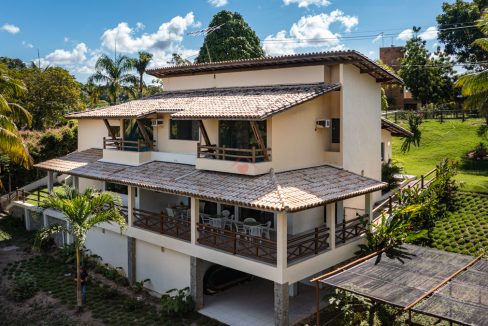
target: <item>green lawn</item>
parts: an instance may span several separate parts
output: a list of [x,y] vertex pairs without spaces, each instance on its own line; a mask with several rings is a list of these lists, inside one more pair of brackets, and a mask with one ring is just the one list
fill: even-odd
[[[31,192],[27,195],[26,202],[33,205],[37,205],[38,203],[38,198],[40,199],[41,203],[45,201],[47,197],[48,189],[47,187],[43,187],[45,188],[40,188],[35,190]],[[54,186],[53,191],[57,193],[62,190],[62,186]],[[40,194],[38,197],[38,192],[40,192]]]
[[466,184],[462,190],[488,193],[488,161],[470,161],[465,159],[466,153],[470,151],[484,139],[475,134],[477,129],[483,122],[480,118],[463,122],[460,120],[448,120],[443,123],[437,121],[431,120],[424,121],[421,127],[422,135],[420,147],[412,147],[408,153],[402,154],[400,150],[402,139],[394,137],[393,142],[393,156],[394,160],[399,162],[404,168],[404,172],[409,174],[420,175],[429,171],[444,158],[456,160],[460,162],[460,169],[459,174],[456,178]]
[[432,233],[432,247],[439,249],[458,253],[474,255],[479,255],[481,248],[488,252],[488,195],[465,192],[459,192],[457,197],[458,199],[458,208],[446,218],[437,221]]

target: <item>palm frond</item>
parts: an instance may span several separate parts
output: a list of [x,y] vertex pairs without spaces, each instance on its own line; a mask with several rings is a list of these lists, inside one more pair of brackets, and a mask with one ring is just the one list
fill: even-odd
[[43,241],[47,240],[51,235],[60,233],[64,232],[68,232],[69,234],[69,230],[64,226],[58,224],[54,224],[47,227],[40,229],[36,234],[34,243],[34,247],[39,248]]

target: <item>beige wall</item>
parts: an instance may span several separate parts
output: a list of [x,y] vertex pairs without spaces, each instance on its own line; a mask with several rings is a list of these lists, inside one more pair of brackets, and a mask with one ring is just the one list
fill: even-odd
[[391,158],[392,160],[392,136],[390,131],[383,129],[381,131],[381,142],[384,143],[384,161],[382,162],[387,163]]
[[107,263],[114,267],[122,267],[127,274],[128,259],[127,254],[127,237],[122,234],[113,232],[109,230],[104,230],[98,227],[94,227],[87,233],[86,244],[87,249],[91,250],[93,254],[96,254],[102,257],[103,263]]
[[[190,89],[229,87],[256,86],[264,85],[297,84],[323,82],[325,74],[323,65],[309,66],[287,68],[235,72],[231,72],[177,77],[162,78],[165,91]],[[328,73],[327,78],[334,77],[334,73]]]
[[[103,148],[103,137],[109,137],[108,132],[103,120],[95,119],[79,119],[78,122],[78,151],[85,150],[91,148]],[[110,126],[120,126],[120,120],[109,120]]]
[[157,141],[157,145],[158,151],[164,152],[175,153],[196,153],[196,150],[198,141],[184,140],[180,140],[170,139],[170,114],[164,114],[162,118],[163,118],[163,124],[154,129],[154,137]]

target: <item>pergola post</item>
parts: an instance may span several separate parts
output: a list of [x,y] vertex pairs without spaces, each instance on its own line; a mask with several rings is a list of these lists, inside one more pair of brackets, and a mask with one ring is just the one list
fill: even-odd
[[50,193],[52,193],[54,185],[54,172],[52,171],[48,171],[47,182],[47,186],[49,194]]
[[192,197],[191,198],[190,208],[191,212],[191,244],[195,245],[196,243],[197,245],[198,233],[197,224],[199,220],[200,201],[198,198]]
[[335,218],[336,214],[335,209],[335,203],[330,203],[326,205],[326,222],[327,226],[329,229],[329,239],[328,237],[329,245],[329,249],[334,251],[335,247],[335,231],[336,227]]
[[372,212],[373,206],[372,193],[369,193],[365,194],[365,214],[367,214],[369,218],[370,223],[372,223],[373,219],[373,215]]
[[287,214],[282,212],[277,214],[277,268],[281,274],[287,267]]
[[132,186],[128,186],[128,190],[127,209],[127,217],[128,215],[127,222],[128,226],[132,226],[133,222],[133,211],[135,207],[135,196],[136,188]]

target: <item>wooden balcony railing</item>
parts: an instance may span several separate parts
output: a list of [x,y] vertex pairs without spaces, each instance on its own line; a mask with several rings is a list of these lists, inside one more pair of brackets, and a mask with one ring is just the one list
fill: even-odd
[[224,146],[220,147],[216,145],[203,145],[199,143],[197,145],[197,158],[207,158],[223,160],[235,161],[248,162],[253,163],[260,162],[268,160],[269,162],[271,159],[271,149],[269,148],[263,150],[259,148],[253,147],[250,149],[245,149],[229,148]]
[[316,255],[329,249],[329,245],[328,241],[329,237],[329,228],[325,225],[314,229],[288,239],[287,251],[288,263],[305,258],[309,256]]
[[357,237],[367,231],[369,220],[369,216],[366,214],[350,220],[345,221],[336,225],[335,236],[335,240],[336,244],[340,244],[345,243],[349,240]]
[[23,203],[27,202],[28,203],[39,207],[45,202],[46,202],[49,196],[49,192],[46,190],[38,190],[30,192],[25,191],[22,187],[21,189],[16,189],[14,199],[16,201],[22,201]]
[[150,151],[154,150],[156,142],[153,140],[150,147],[145,141],[141,139],[133,141],[134,140],[124,140],[120,138],[113,139],[104,137],[103,140],[103,149],[108,149],[126,151],[135,151],[137,152]]
[[190,241],[191,235],[191,223],[189,219],[174,217],[170,217],[162,213],[156,213],[140,209],[133,208],[133,225],[137,227],[180,239],[187,241]]

